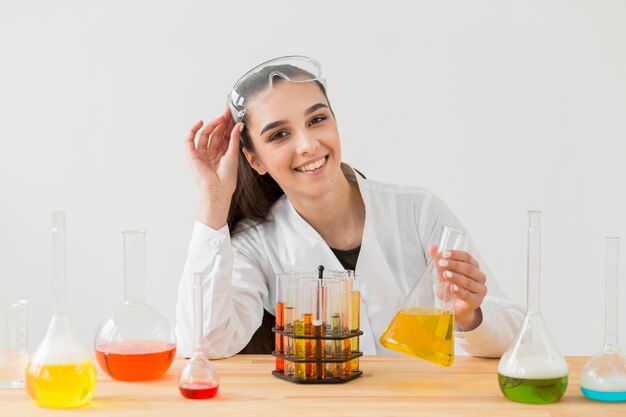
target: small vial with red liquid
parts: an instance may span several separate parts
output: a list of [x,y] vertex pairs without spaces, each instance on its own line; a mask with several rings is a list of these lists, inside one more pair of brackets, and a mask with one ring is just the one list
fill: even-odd
[[194,347],[192,355],[183,368],[178,379],[178,388],[182,396],[189,399],[207,399],[215,397],[219,388],[219,379],[215,370],[212,364],[206,356],[203,347],[202,284],[202,273],[194,273],[193,301],[194,317],[193,325],[194,329]]

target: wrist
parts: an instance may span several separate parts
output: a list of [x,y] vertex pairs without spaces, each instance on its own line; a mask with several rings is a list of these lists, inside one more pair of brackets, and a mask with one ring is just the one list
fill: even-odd
[[461,331],[470,331],[475,329],[482,323],[483,319],[482,311],[480,307],[464,315],[456,315],[455,320],[456,324]]
[[232,198],[232,194],[226,195],[222,193],[212,192],[202,192],[198,197],[197,220],[202,223],[216,230],[218,230],[227,223],[228,215]]

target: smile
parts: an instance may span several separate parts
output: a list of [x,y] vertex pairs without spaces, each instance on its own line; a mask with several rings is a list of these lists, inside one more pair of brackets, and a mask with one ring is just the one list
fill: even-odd
[[308,172],[315,171],[322,167],[325,164],[327,156],[325,156],[313,162],[308,164],[301,167],[295,168],[296,171],[301,172]]

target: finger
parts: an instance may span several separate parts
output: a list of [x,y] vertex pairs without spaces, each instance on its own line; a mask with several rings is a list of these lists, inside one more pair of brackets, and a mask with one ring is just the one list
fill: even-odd
[[198,131],[202,126],[204,121],[200,120],[193,125],[188,133],[187,137],[186,138],[186,144],[188,152],[192,152],[192,151],[196,150],[195,143],[195,138]]
[[449,271],[445,271],[443,275],[448,282],[466,290],[474,294],[486,294],[486,286],[482,283],[476,281],[464,275],[456,273]]
[[233,125],[234,123],[234,122],[231,111],[229,106],[227,105],[223,114],[224,119],[227,121],[233,121]]
[[207,148],[210,138],[215,129],[221,124],[224,123],[223,115],[220,116],[213,120],[204,127],[200,132],[197,149],[202,149]]
[[465,262],[456,261],[449,259],[440,259],[437,263],[438,268],[446,271],[450,271],[461,274],[467,276],[476,281],[483,284],[486,280],[486,275],[481,271],[473,265]]
[[226,128],[226,122],[222,122],[213,132],[210,137],[210,142],[209,140],[208,148],[214,150],[218,150],[221,148],[224,138],[223,134]]
[[462,261],[471,264],[477,268],[479,268],[479,263],[472,256],[472,255],[465,251],[457,250],[449,250],[441,252],[441,257],[448,259],[454,259],[452,260]]
[[477,297],[476,294],[474,294],[467,290],[453,283],[450,287],[450,291],[451,291],[455,298],[462,300],[469,304],[473,304],[471,301]]
[[228,145],[229,138],[235,126],[233,119],[229,116],[227,119],[225,128],[222,133],[221,143],[220,150],[224,152],[226,152]]
[[431,245],[429,249],[429,255],[432,260],[434,260],[438,252],[438,246],[436,245]]
[[239,122],[231,132],[230,138],[228,142],[228,148],[226,152],[226,157],[235,162],[239,161],[238,160],[239,147],[241,131],[243,130],[244,126],[242,122]]

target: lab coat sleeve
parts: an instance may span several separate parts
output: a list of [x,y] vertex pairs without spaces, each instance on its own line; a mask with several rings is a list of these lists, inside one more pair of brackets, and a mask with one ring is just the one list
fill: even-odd
[[177,321],[176,331],[179,355],[190,356],[193,349],[193,280],[194,272],[201,272],[203,277],[203,301],[204,347],[209,357],[213,359],[229,357],[237,353],[248,343],[254,332],[261,325],[263,310],[263,297],[267,297],[268,289],[264,271],[267,270],[266,257],[260,249],[263,247],[254,228],[239,233],[242,244],[238,247],[231,242],[228,226],[216,230],[196,221],[189,247],[188,256],[179,285],[176,313]]
[[[488,292],[481,306],[483,320],[478,327],[470,331],[455,331],[456,345],[473,356],[497,358],[501,356],[512,342],[524,318],[524,311],[522,307],[509,300],[500,289],[495,280],[470,237],[468,251],[479,263],[482,272],[486,274]],[[426,256],[429,257],[428,248],[437,243],[442,227],[446,225],[466,230],[451,210],[435,194],[429,194],[422,202],[418,214],[418,225],[421,230],[420,237],[426,243]]]

